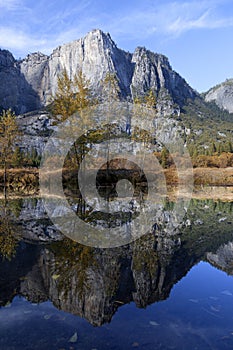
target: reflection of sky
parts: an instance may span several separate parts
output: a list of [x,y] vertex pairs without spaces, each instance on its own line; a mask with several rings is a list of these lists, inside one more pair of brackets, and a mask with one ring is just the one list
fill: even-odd
[[[56,349],[74,347],[79,349],[132,349],[140,346],[144,349],[157,349],[160,345],[164,349],[194,349],[196,345],[198,349],[232,349],[233,343],[233,277],[213,267],[206,262],[202,262],[192,268],[190,272],[179,282],[173,288],[169,299],[149,306],[145,309],[139,309],[132,303],[120,307],[114,316],[110,324],[106,324],[99,328],[93,327],[79,317],[58,310],[49,302],[38,304],[31,304],[23,298],[15,297],[11,305],[0,309],[0,348],[5,350],[10,349],[27,349],[28,343],[32,345],[28,349]],[[77,331],[77,342],[71,343],[72,337]]]
[[33,319],[38,317],[43,314],[44,311],[48,312],[50,308],[51,310],[53,309],[52,304],[48,302],[39,304],[32,304],[28,302],[23,298],[16,297],[11,304],[8,304],[7,306],[0,309],[0,317],[1,329],[6,329],[9,327],[14,327],[15,324],[23,322],[32,321],[33,321]]
[[233,303],[233,276],[227,276],[227,274],[221,271],[214,268],[209,264],[205,262],[200,262],[198,265],[194,266],[187,276],[180,281],[174,289],[172,296],[177,298],[180,297],[183,290],[185,292],[184,296],[192,298],[192,294],[197,298],[199,295],[202,299],[210,296],[222,298],[224,294],[223,291],[228,290],[232,295],[232,305]]

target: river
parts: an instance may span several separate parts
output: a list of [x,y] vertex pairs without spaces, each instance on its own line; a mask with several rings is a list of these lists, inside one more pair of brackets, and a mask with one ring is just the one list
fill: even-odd
[[[208,198],[192,199],[181,224],[175,230],[170,216],[169,226],[156,218],[157,224],[152,231],[125,245],[108,249],[86,246],[71,240],[58,231],[47,215],[41,198],[24,197],[1,200],[0,243],[1,262],[0,267],[0,349],[5,350],[65,350],[149,349],[204,349],[233,349],[233,202],[229,200],[221,200]],[[174,203],[169,199],[160,214],[167,217],[174,207]]]

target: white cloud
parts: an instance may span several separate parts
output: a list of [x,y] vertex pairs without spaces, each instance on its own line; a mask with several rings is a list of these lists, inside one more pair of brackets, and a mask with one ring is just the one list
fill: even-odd
[[186,32],[191,30],[202,29],[211,29],[229,27],[233,26],[233,16],[225,17],[221,17],[218,13],[218,6],[223,3],[218,0],[213,1],[209,0],[206,1],[198,2],[197,1],[181,2],[176,1],[158,5],[155,5],[143,10],[140,9],[132,10],[130,14],[120,18],[116,18],[110,23],[110,27],[117,35],[122,36],[126,35],[131,37],[131,39],[148,37],[155,34],[173,37],[177,37]]
[[229,27],[233,26],[233,17],[225,18],[220,18],[216,15],[214,10],[212,8],[208,8],[203,10],[199,13],[194,11],[177,13],[176,17],[175,19],[171,18],[170,20],[164,28],[165,33],[172,34],[178,36],[185,32],[190,30],[201,29],[212,29]]
[[13,48],[15,50],[23,50],[27,49],[28,51],[29,47],[31,51],[34,50],[38,51],[38,48],[44,45],[45,45],[45,40],[41,39],[34,38],[31,36],[17,30],[15,30],[11,28],[0,27],[0,47],[3,47],[10,50]]
[[[78,3],[74,0],[67,1],[67,6],[63,3],[61,8],[55,0],[50,0],[47,7],[47,0],[39,0],[29,7],[25,6],[25,0],[0,0],[0,15],[1,19],[0,30],[0,46],[8,49],[12,51],[17,55],[23,56],[28,52],[38,51],[39,50],[48,54],[59,45],[79,38],[85,34],[93,28],[99,28],[109,32],[116,41],[128,43],[130,40],[136,42],[142,42],[149,38],[172,39],[176,38],[186,32],[191,30],[220,28],[233,26],[233,15],[227,13],[220,15],[219,9],[221,9],[222,4],[230,0],[203,0],[202,2],[192,1],[176,1],[164,2],[160,1],[148,4],[148,2],[138,5],[126,15],[123,6],[119,6],[119,11],[116,13],[106,13],[97,4],[95,7],[91,0],[82,0]],[[7,11],[14,11],[12,16],[7,16]]]
[[4,9],[8,11],[16,10],[16,9],[22,5],[22,1],[20,0],[0,0],[0,8],[1,10]]

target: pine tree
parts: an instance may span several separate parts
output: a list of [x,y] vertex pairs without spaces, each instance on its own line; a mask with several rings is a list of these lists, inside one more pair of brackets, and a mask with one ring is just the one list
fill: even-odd
[[169,153],[166,147],[163,147],[161,153],[161,164],[163,168],[167,168],[169,164],[168,163]]
[[229,141],[228,141],[225,146],[224,148],[225,152],[233,153],[232,152],[232,143]]
[[22,153],[19,146],[17,146],[17,148],[16,146],[13,154],[12,157],[12,165],[15,167],[22,166]]
[[94,100],[91,95],[90,82],[86,78],[81,69],[74,76],[73,82],[69,77],[66,69],[65,68],[58,78],[57,90],[52,103],[52,113],[56,120],[61,122],[65,120],[76,112],[80,112],[84,109],[94,104]]
[[213,155],[216,151],[216,147],[214,142],[213,141],[210,147],[210,155]]
[[197,158],[198,154],[198,150],[195,146],[192,157],[193,159]]
[[[74,77],[73,82],[69,77],[66,69],[65,68],[58,78],[58,82],[57,91],[54,97],[51,109],[53,115],[56,121],[56,123],[65,121],[67,119],[75,113],[78,112],[79,116],[79,121],[78,125],[75,125],[75,130],[72,130],[78,134],[82,130],[87,129],[91,126],[90,115],[90,107],[96,104],[97,101],[92,97],[90,86],[90,82],[86,78],[82,71],[83,70],[78,70]],[[80,142],[82,143],[79,148],[80,152],[78,150],[78,140],[74,146],[73,150],[75,154],[76,162],[78,165],[84,156],[84,141]],[[78,126],[79,130],[76,130]]]
[[93,104],[93,101],[91,101],[90,81],[86,79],[85,75],[83,74],[82,70],[78,70],[74,78],[74,81],[73,88],[75,92],[74,98],[76,107],[79,112],[86,108],[90,106],[90,103]]
[[216,149],[216,150],[219,156],[223,151],[223,147],[222,143],[218,143]]

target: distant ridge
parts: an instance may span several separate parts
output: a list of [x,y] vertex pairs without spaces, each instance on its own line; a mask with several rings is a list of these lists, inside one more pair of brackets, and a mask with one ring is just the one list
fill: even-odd
[[211,88],[205,95],[205,100],[208,102],[213,101],[222,109],[226,110],[231,113],[233,113],[233,79],[227,79],[226,81]]

